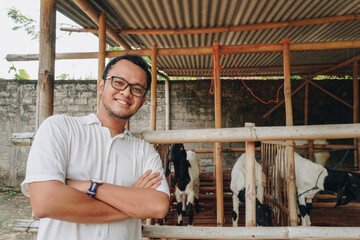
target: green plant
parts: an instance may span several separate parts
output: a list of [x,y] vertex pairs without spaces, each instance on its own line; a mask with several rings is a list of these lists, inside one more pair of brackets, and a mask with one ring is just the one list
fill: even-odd
[[24,15],[18,10],[15,8],[13,7],[7,10],[7,15],[18,25],[12,28],[15,31],[22,29],[26,31],[28,35],[32,36],[32,39],[39,39],[39,32],[38,28],[39,24],[34,20]]
[[61,74],[57,76],[56,75],[56,80],[67,80],[71,79],[69,74],[61,73],[63,74]]
[[8,190],[4,192],[4,195],[8,197],[12,197],[17,194],[17,191],[13,190]]
[[9,68],[8,73],[14,72],[14,75],[13,79],[16,80],[30,80],[30,78],[28,74],[25,69],[21,69],[17,70],[15,66],[13,65]]

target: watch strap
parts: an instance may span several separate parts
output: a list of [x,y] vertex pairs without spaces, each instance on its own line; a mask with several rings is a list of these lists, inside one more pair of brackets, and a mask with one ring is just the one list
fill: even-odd
[[95,197],[97,189],[99,185],[98,183],[91,181],[91,182],[90,186],[87,192],[87,194],[91,197]]

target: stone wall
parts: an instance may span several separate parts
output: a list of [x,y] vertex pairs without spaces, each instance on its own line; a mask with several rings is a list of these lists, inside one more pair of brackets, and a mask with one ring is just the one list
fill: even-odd
[[[0,119],[1,123],[0,144],[0,185],[11,186],[18,186],[24,177],[27,155],[30,147],[16,147],[11,145],[11,137],[13,133],[26,132],[31,132],[35,131],[36,81],[0,80]],[[209,93],[210,80],[198,80],[196,81],[171,81],[170,86],[170,129],[178,129],[214,128],[214,96]],[[267,118],[263,118],[264,114],[274,107],[277,103],[264,104],[253,97],[240,80],[222,80],[222,127],[243,127],[246,122],[253,122],[258,126],[266,126],[285,125],[285,117],[283,105],[270,114]],[[96,81],[56,81],[55,85],[54,106],[54,114],[66,114],[74,116],[82,116],[92,112],[96,112]],[[310,86],[309,91],[310,98],[309,103],[309,124],[352,123],[352,109],[335,100],[314,87]],[[246,85],[259,97],[264,100],[276,99],[276,93],[282,82],[277,80],[265,80],[263,81],[245,81]],[[352,104],[352,80],[327,80],[325,81],[317,81],[318,84],[350,104]],[[132,119],[130,124],[131,130],[136,131],[149,130],[150,122],[150,92],[144,105]],[[161,130],[165,129],[165,114],[164,83],[159,81],[158,86],[157,129]],[[303,99],[305,90],[301,90],[293,98],[294,125],[303,125],[304,114]],[[223,153],[224,168],[230,168],[240,153]],[[201,154],[202,166],[207,168],[212,166],[212,154]],[[186,149],[199,148],[211,148],[213,144],[185,144]],[[243,143],[224,143],[223,148],[243,146]],[[293,90],[303,82],[301,81],[292,81]],[[283,91],[280,91],[280,102],[283,98]]]

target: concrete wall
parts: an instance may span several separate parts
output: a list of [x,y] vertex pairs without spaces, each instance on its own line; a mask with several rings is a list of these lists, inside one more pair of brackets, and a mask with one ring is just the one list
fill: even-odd
[[[35,131],[36,81],[0,80],[0,120],[1,124],[0,143],[0,185],[11,186],[18,186],[24,177],[27,155],[30,147],[16,147],[11,145],[11,137],[13,133]],[[170,86],[170,129],[214,128],[214,96],[209,94],[210,80],[198,80],[196,81],[171,81]],[[280,107],[264,119],[262,116],[277,104],[263,104],[252,96],[240,80],[222,80],[222,127],[243,127],[246,122],[253,122],[258,126],[266,126],[285,125],[284,105]],[[82,116],[92,112],[96,112],[96,81],[55,81],[54,114],[66,114],[74,116]],[[309,119],[309,124],[351,123],[353,118],[351,109],[315,88],[310,86],[309,91],[310,96],[309,105],[310,112]],[[317,83],[345,101],[352,104],[352,80],[325,80]],[[264,100],[276,99],[276,92],[283,81],[271,80],[264,81],[246,81],[247,86],[252,89],[255,94]],[[144,105],[132,119],[130,125],[132,130],[136,131],[149,130],[150,93]],[[164,83],[158,82],[158,96],[157,129],[165,129],[165,116]],[[304,94],[302,90],[293,97],[294,125],[303,125],[304,115],[303,98]],[[231,168],[234,162],[241,153],[223,153],[224,168]],[[202,163],[204,168],[212,168],[212,154],[201,154]],[[211,148],[213,144],[185,144],[185,148]],[[223,148],[243,146],[243,143],[224,143]],[[292,81],[293,90],[303,81]],[[280,91],[280,100],[283,100],[283,91]]]

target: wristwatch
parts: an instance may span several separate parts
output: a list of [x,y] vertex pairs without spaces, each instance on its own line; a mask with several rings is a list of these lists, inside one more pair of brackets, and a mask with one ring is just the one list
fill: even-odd
[[91,197],[95,197],[97,189],[99,185],[103,184],[103,181],[102,181],[98,179],[91,179],[90,181],[91,183],[89,188],[87,192],[87,194]]

